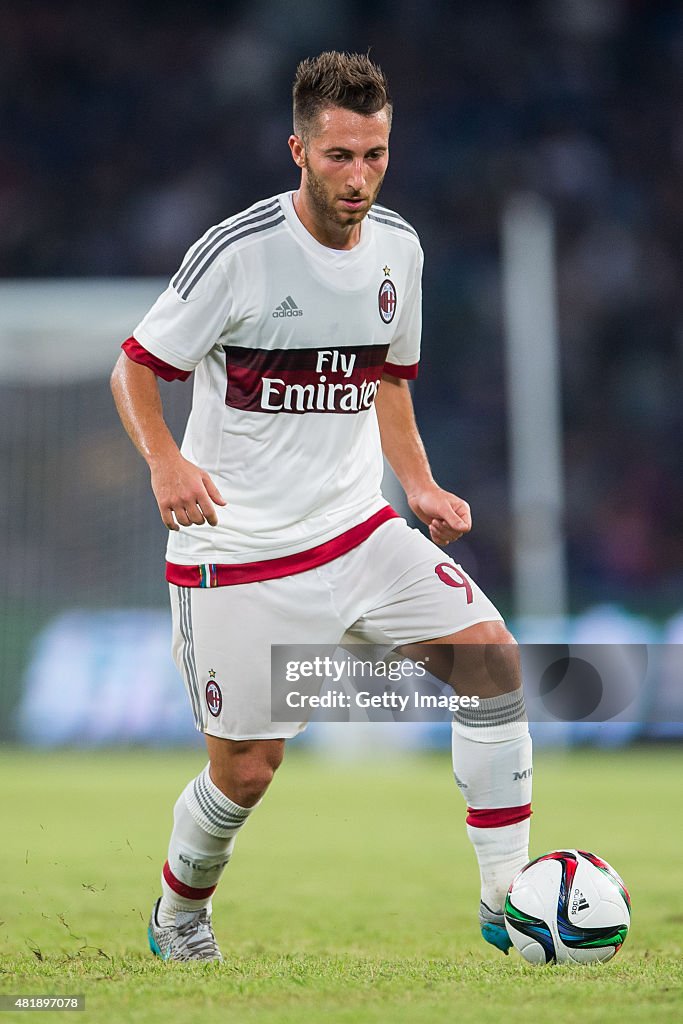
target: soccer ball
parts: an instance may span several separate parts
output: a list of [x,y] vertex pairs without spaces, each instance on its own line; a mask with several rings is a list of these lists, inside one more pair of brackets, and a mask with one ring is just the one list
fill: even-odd
[[533,964],[576,962],[583,964],[609,960],[618,952],[626,938],[630,924],[630,896],[621,878],[606,861],[589,852],[573,849],[550,852],[529,862],[512,881],[505,902],[505,922],[510,938],[525,960]]

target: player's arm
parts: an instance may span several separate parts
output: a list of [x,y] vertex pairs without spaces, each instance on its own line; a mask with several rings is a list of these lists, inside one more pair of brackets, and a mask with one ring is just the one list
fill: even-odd
[[170,530],[178,530],[179,526],[200,525],[205,522],[215,526],[218,520],[214,503],[222,506],[226,503],[208,474],[184,458],[174,440],[164,419],[161,399],[156,376],[150,368],[132,360],[125,353],[121,353],[111,376],[111,388],[120,418],[129,436],[149,466],[151,474],[151,484],[163,522]]
[[428,526],[432,540],[441,546],[456,540],[471,529],[470,507],[463,499],[440,488],[433,478],[426,453],[416,424],[411,396],[407,381],[385,373],[376,398],[376,406],[383,452],[406,493],[410,508],[419,519]]

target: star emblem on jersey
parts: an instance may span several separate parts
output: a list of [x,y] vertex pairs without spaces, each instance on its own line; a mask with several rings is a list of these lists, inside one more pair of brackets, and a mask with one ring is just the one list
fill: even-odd
[[395,287],[392,281],[387,277],[382,283],[379,290],[378,301],[380,317],[385,324],[391,323],[395,315],[397,303],[397,296]]
[[272,318],[299,317],[303,316],[303,311],[296,304],[291,295],[288,295],[275,309],[272,313]]
[[383,273],[385,278],[386,278],[390,277],[391,271],[389,266],[385,265],[383,269]]

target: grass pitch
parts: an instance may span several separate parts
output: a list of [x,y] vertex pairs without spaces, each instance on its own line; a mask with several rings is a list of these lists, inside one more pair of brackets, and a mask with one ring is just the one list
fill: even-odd
[[[320,761],[301,751],[291,751],[261,808],[247,824],[214,902],[214,926],[227,961],[223,964],[162,964],[146,951],[146,926],[166,848],[173,802],[184,785],[204,764],[199,752],[38,753],[0,749],[0,782],[3,808],[0,862],[0,994],[85,994],[87,1010],[75,1021],[167,1023],[174,1021],[354,1024],[564,1021],[601,1024],[683,1020],[683,829],[681,825],[681,750],[671,749],[539,754],[536,758],[532,855],[563,845],[591,848],[612,862],[628,882],[633,901],[632,931],[617,959],[605,966],[531,968],[514,953],[507,959],[480,940],[477,927],[478,873],[464,830],[464,804],[452,781],[448,754],[355,762]],[[10,1010],[0,1016],[0,1024],[26,1016]]]

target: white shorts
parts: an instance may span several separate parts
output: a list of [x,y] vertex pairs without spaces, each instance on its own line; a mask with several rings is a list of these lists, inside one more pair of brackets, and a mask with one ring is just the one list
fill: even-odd
[[212,588],[170,586],[173,621],[173,655],[186,685],[198,731],[234,740],[292,738],[305,724],[271,722],[271,644],[337,644],[342,640],[393,646],[443,637],[484,621],[502,620],[500,613],[474,582],[432,542],[401,519],[392,519],[378,528],[369,538],[351,551],[322,566],[285,578]]

